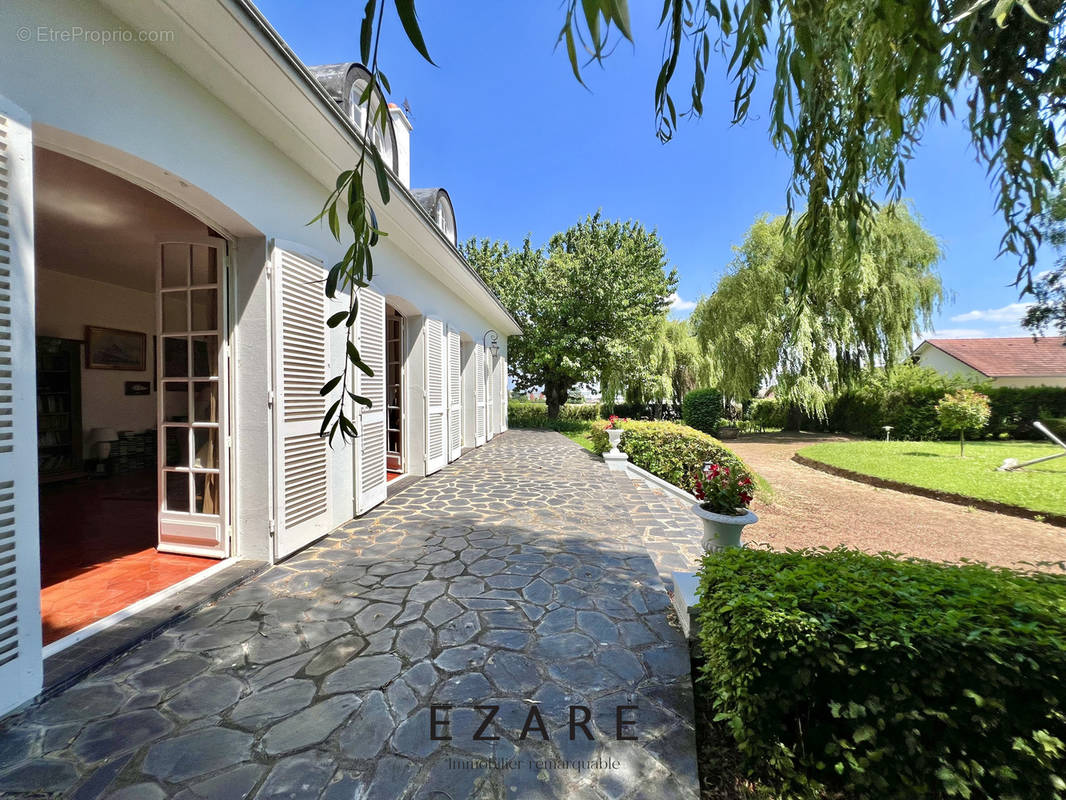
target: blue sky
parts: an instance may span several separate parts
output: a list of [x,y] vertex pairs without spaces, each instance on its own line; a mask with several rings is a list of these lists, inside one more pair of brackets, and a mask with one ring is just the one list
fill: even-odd
[[[662,43],[655,3],[631,3],[636,44],[621,43],[602,69],[591,65],[585,72],[588,91],[573,79],[564,51],[552,51],[563,17],[558,2],[515,3],[423,0],[417,4],[429,51],[439,66],[427,65],[408,44],[388,2],[380,62],[390,81],[393,102],[409,101],[412,109],[412,185],[446,187],[454,202],[460,239],[475,236],[519,241],[529,231],[537,243],[599,208],[612,218],[634,218],[657,229],[680,276],[676,313],[683,315],[701,295],[710,294],[751,222],[761,213],[782,214],[790,163],[769,144],[764,101],[745,127],[730,126],[732,87],[724,78],[725,62],[708,82],[703,120],[682,122],[674,140],[664,146],[655,138],[652,99]],[[983,168],[975,163],[962,123],[930,126],[917,159],[908,168],[907,196],[946,253],[939,267],[948,298],[934,321],[938,336],[1020,335],[1018,290],[1010,285],[1017,265],[1007,257],[995,259],[1002,228]],[[363,4],[354,0],[258,0],[260,9],[307,65],[358,60],[358,33]]]

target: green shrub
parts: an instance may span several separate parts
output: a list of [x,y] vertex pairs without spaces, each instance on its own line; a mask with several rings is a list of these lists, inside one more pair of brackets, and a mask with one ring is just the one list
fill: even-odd
[[547,406],[543,404],[510,402],[508,408],[508,426],[514,428],[545,428],[560,429],[559,426],[582,422],[587,422],[601,418],[602,413],[600,404],[565,405],[561,407],[559,419],[553,422],[548,419]]
[[759,398],[752,401],[747,407],[747,421],[751,423],[751,428],[758,430],[764,430],[770,428],[782,428],[786,425],[788,408],[784,403],[775,398]]
[[706,659],[702,667],[716,717],[726,724],[736,742],[748,776],[777,784],[780,797],[845,797],[851,800],[931,798],[1064,798],[1066,792],[1066,581],[1060,576],[1029,576],[979,565],[949,566],[824,548],[817,551],[776,552],[738,548],[705,557],[701,571],[700,644]]
[[834,401],[830,414],[830,427],[836,431],[882,438],[884,425],[893,425],[892,438],[904,440],[932,440],[950,438],[952,434],[940,427],[935,405],[947,394],[963,388],[975,389],[989,396],[991,408],[988,430],[995,436],[1005,433],[1012,437],[1039,440],[1045,438],[1032,425],[1033,421],[1048,418],[1066,417],[1066,387],[997,387],[974,383],[963,378],[944,376],[929,368],[903,363],[887,373],[882,369],[871,370],[857,385],[840,393]]
[[718,390],[710,388],[692,390],[684,396],[682,406],[682,417],[686,425],[708,434],[714,434],[718,426],[719,418],[723,416],[723,397]]
[[[627,454],[634,464],[656,476],[691,493],[694,489],[697,471],[706,460],[729,466],[733,470],[739,470],[755,480],[754,474],[739,457],[711,436],[684,425],[659,421],[630,421],[622,423],[623,433],[618,448]],[[597,452],[602,453],[610,449],[608,438],[603,426],[592,426],[590,437]]]

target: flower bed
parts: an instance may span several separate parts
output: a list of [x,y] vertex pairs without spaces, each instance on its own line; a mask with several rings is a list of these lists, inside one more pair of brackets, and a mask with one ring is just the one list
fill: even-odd
[[[633,464],[662,479],[693,494],[697,488],[698,471],[704,462],[709,461],[728,467],[738,475],[754,479],[754,474],[740,458],[713,437],[684,425],[669,422],[623,421],[621,425],[623,432],[618,449],[627,454]],[[602,426],[593,426],[590,436],[597,453],[604,453],[610,449],[607,435]]]

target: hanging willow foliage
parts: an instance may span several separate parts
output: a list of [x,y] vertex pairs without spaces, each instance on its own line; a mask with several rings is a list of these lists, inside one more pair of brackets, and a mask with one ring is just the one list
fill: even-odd
[[[331,446],[338,431],[346,443],[359,435],[348,401],[368,407],[372,406],[370,400],[352,391],[356,368],[368,376],[375,374],[361,358],[355,339],[356,323],[359,311],[359,290],[368,286],[374,275],[373,248],[387,234],[378,228],[377,216],[367,197],[364,179],[369,156],[381,202],[387,204],[390,200],[389,177],[385,164],[371,134],[372,126],[378,126],[383,134],[387,131],[389,114],[387,102],[372,103],[371,98],[390,89],[387,78],[378,66],[378,50],[385,3],[367,0],[360,30],[360,52],[362,61],[371,76],[359,102],[375,112],[366,114],[362,135],[363,143],[359,159],[353,168],[342,172],[319,214],[309,224],[325,219],[331,233],[338,242],[342,242],[342,218],[353,239],[342,260],[333,265],[327,275],[324,288],[326,298],[335,299],[338,292],[348,294],[348,309],[334,314],[326,321],[330,330],[343,325],[346,330],[346,357],[341,372],[329,378],[319,390],[324,398],[336,393],[336,398],[328,407],[321,424],[320,435],[328,436]],[[417,21],[413,0],[395,0],[395,7],[407,37],[423,58],[432,63]]]
[[[735,86],[732,121],[738,125],[753,118],[752,102],[758,81],[770,79],[769,134],[774,145],[793,156],[793,171],[787,198],[791,231],[800,244],[796,286],[803,290],[809,273],[822,269],[839,226],[844,225],[854,258],[871,226],[878,199],[899,200],[906,185],[906,167],[928,123],[954,115],[956,101],[963,99],[975,154],[988,170],[1005,226],[1000,250],[1018,256],[1017,283],[1030,292],[1041,233],[1039,223],[1050,193],[1066,113],[1066,4],[1059,0],[664,0],[660,25],[665,33],[664,55],[653,95],[659,137],[665,142],[676,133],[679,116],[700,116],[713,57],[726,59],[725,73]],[[614,48],[607,31],[613,21],[625,39],[632,39],[624,3],[617,0],[580,0],[570,0],[562,34],[574,74],[581,79],[575,40],[598,62]],[[692,82],[685,90],[687,109],[679,114],[673,87],[684,56],[691,66]],[[793,210],[805,204],[805,212],[792,221]]]
[[942,298],[941,283],[933,268],[941,256],[937,241],[918,224],[904,206],[887,206],[877,212],[857,260],[846,258],[846,232],[839,226],[824,269],[801,294],[788,288],[796,267],[798,245],[784,234],[784,218],[759,218],[749,230],[727,274],[710,297],[702,300],[691,316],[701,343],[712,353],[719,371],[717,386],[728,397],[745,398],[762,383],[776,383],[777,396],[815,416],[822,417],[830,396],[872,366],[898,364],[910,351],[913,336],[930,327],[932,314]]

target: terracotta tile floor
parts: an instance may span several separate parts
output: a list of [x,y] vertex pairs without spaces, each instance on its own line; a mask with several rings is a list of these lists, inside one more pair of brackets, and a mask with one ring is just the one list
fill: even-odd
[[387,482],[390,482],[403,476],[405,474],[401,472],[387,471]]
[[156,518],[155,473],[151,471],[109,478],[91,479],[41,486],[40,499],[41,526],[42,618],[44,642],[50,643],[216,564],[217,560],[160,553],[156,551]]

